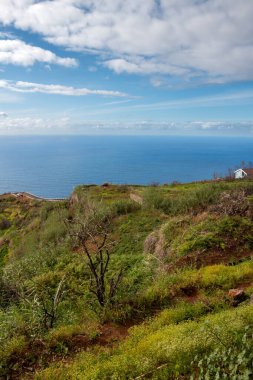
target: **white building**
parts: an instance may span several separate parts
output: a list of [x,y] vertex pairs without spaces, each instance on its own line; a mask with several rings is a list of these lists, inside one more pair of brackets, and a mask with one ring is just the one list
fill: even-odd
[[253,168],[241,168],[234,171],[234,175],[235,179],[239,179],[248,178],[253,179]]

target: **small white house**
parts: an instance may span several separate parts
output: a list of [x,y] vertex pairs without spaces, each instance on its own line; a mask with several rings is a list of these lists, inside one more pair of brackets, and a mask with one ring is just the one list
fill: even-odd
[[252,180],[253,176],[253,168],[241,168],[234,171],[234,175],[235,179],[241,179],[246,178],[244,177],[251,178]]

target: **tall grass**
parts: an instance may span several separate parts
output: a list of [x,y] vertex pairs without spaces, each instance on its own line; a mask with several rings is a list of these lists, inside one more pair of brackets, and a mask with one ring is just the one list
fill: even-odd
[[143,204],[145,208],[156,208],[161,210],[165,213],[172,216],[189,213],[196,214],[207,209],[211,205],[216,202],[223,191],[227,191],[239,188],[244,189],[250,196],[253,192],[253,182],[249,181],[244,183],[232,182],[211,183],[199,185],[186,191],[179,191],[177,195],[169,195],[165,196],[165,194],[160,187],[148,187],[144,193],[144,199]]

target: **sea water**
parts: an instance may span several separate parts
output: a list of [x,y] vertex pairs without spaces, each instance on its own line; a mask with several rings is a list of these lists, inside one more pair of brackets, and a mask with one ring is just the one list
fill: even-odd
[[241,161],[253,161],[253,138],[245,137],[194,137],[154,136],[22,136],[8,137],[0,135],[0,193],[8,192],[27,191],[43,197],[68,197],[77,184],[100,184],[107,182],[118,184],[131,184],[170,183],[174,181],[187,182],[209,179],[213,178],[214,173],[221,175],[226,174],[228,169],[240,166]]

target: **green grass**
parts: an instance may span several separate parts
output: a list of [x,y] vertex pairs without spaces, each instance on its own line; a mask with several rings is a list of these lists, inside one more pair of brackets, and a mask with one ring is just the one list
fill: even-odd
[[222,181],[216,183],[210,182],[212,183],[195,184],[170,186],[165,186],[149,187],[145,189],[143,194],[144,202],[144,207],[149,208],[153,208],[162,210],[165,213],[169,215],[181,215],[189,213],[192,214],[196,214],[205,210],[210,206],[217,202],[221,193],[225,191],[232,191],[238,189],[243,189],[247,191],[248,195],[252,195],[253,191],[253,181],[242,181],[244,182],[232,181],[230,182]]
[[[112,352],[102,352],[101,354],[85,353],[79,356],[72,364],[62,368],[51,368],[36,376],[36,380],[57,379],[83,379],[87,380],[104,379],[133,379],[144,374],[153,374],[151,378],[164,379],[176,379],[180,375],[189,375],[194,368],[191,368],[191,363],[196,355],[211,353],[214,348],[224,344],[231,347],[244,333],[246,326],[252,324],[253,320],[252,306],[245,306],[233,311],[229,310],[202,318],[197,321],[190,321],[177,324],[172,324],[157,326],[155,331],[151,332],[148,325],[146,331],[139,335],[137,326],[132,332],[130,338],[117,349]],[[163,369],[160,373],[159,368],[164,365]]]
[[113,232],[118,242],[116,250],[118,255],[122,254],[127,255],[137,255],[143,253],[143,247],[144,241],[148,234],[155,229],[162,223],[164,219],[159,212],[154,211],[148,212],[141,210],[126,216],[123,216],[115,222],[115,226]]
[[248,251],[253,250],[253,222],[247,218],[237,217],[239,216],[231,217],[226,216],[226,217],[215,218],[209,217],[207,219],[188,228],[182,238],[179,233],[174,245],[172,242],[172,249],[179,255],[183,255],[193,251],[201,251],[203,252],[213,250],[227,251],[225,250],[233,249],[235,254],[237,251],[244,250]]
[[[251,214],[229,216],[215,213],[209,208],[218,203],[222,192],[244,189],[249,196],[253,191],[253,181],[218,182],[148,186],[107,185],[103,186],[78,186],[71,202],[20,202],[12,198],[0,200],[0,221],[10,221],[0,231],[0,376],[25,376],[23,368],[50,368],[37,375],[38,379],[131,379],[147,373],[145,378],[164,379],[172,378],[188,379],[194,369],[194,355],[201,355],[215,363],[215,349],[220,350],[219,336],[229,345],[234,345],[244,333],[244,328],[252,323],[252,307],[246,305],[234,310],[228,296],[228,289],[244,286],[248,299],[253,291],[253,261],[248,259],[253,249],[253,223]],[[70,233],[67,221],[86,218],[89,202],[99,208],[100,214],[110,221],[109,234],[114,243],[109,266],[108,278],[112,278],[123,267],[124,274],[112,304],[108,304],[104,309],[99,306],[95,296],[90,291],[90,273],[86,257],[81,248],[75,245]],[[130,328],[130,337],[124,342],[96,347],[95,343],[105,324],[113,322],[120,325],[137,325]],[[188,256],[202,255],[210,258],[215,252],[217,265],[209,265],[203,260],[203,268],[177,266],[177,260]],[[44,326],[43,306],[52,311],[58,286],[64,278],[63,292],[52,329]],[[76,356],[75,336],[82,336],[85,342],[84,352]],[[131,192],[143,197],[143,206],[129,199]],[[143,250],[149,236],[154,237],[153,249]],[[158,241],[165,253],[163,257],[156,253],[155,248]],[[220,264],[219,253],[221,258],[227,257],[233,265]],[[49,366],[52,356],[59,361],[58,368]],[[68,365],[61,364],[61,359],[68,357]],[[246,261],[240,262],[242,256],[248,257]]]
[[139,307],[140,310],[145,310],[146,314],[155,307],[162,308],[160,307],[171,305],[172,301],[177,297],[182,297],[183,295],[182,289],[192,288],[196,288],[197,292],[209,298],[213,295],[217,294],[218,300],[216,300],[219,304],[219,299],[223,305],[226,301],[227,293],[229,289],[238,287],[241,284],[253,283],[253,261],[251,260],[232,266],[222,265],[222,264],[204,267],[198,270],[196,269],[186,269],[173,273],[168,274],[164,273],[159,273],[150,285],[137,294],[135,308]]

